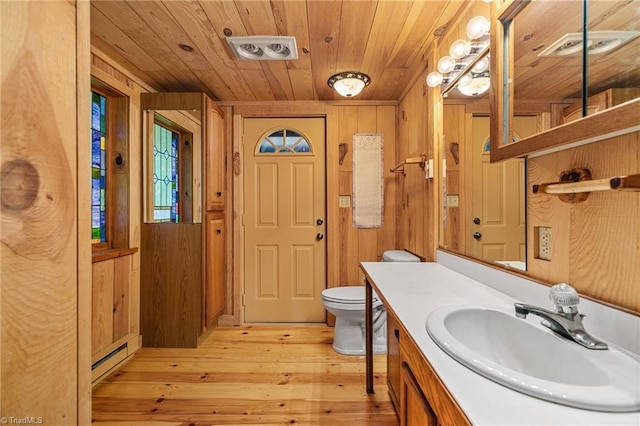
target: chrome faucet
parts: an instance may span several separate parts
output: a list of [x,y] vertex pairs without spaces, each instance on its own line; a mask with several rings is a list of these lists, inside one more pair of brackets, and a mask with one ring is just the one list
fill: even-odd
[[579,297],[574,288],[563,283],[552,286],[549,295],[555,306],[555,312],[538,307],[519,303],[514,303],[516,316],[520,318],[525,318],[529,313],[543,318],[542,324],[557,333],[589,349],[608,349],[608,345],[590,335],[584,328],[582,321],[583,315],[578,313],[577,306],[579,302]]

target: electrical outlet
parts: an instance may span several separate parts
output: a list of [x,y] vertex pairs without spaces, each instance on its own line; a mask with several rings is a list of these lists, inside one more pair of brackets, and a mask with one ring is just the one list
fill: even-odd
[[544,260],[551,261],[551,227],[537,227],[538,254],[537,258]]
[[340,195],[339,198],[339,207],[342,208],[347,208],[351,206],[351,197],[348,195]]
[[457,194],[453,194],[451,195],[447,195],[446,198],[446,206],[449,207],[458,207],[459,205],[459,197]]

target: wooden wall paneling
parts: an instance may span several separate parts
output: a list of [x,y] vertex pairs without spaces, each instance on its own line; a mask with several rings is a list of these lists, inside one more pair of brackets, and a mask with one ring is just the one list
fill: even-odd
[[[87,329],[86,325],[91,323],[92,295],[92,260],[92,247],[91,240],[84,233],[79,231],[77,242],[78,270],[77,283],[77,361],[77,424],[86,424],[90,422],[92,405],[91,400],[91,331]],[[91,102],[87,94],[91,91],[90,63],[91,59],[90,46],[90,2],[76,2],[76,87],[77,123],[89,123],[91,119]],[[91,226],[91,184],[89,179],[78,179],[77,188],[78,230],[89,230]],[[91,131],[89,126],[79,125],[76,130],[77,134],[76,148],[77,154],[77,176],[84,176],[91,166],[91,149],[89,144],[78,142],[91,140]]]
[[[463,251],[465,246],[466,227],[462,220],[470,216],[466,214],[470,211],[471,189],[470,174],[464,174],[465,167],[469,167],[471,163],[471,148],[467,142],[465,135],[465,105],[445,105],[443,118],[444,151],[443,155],[446,160],[446,195],[459,195],[459,207],[446,207],[446,223],[444,228],[446,248]],[[457,156],[453,154],[457,148]]]
[[232,282],[233,294],[233,319],[235,324],[241,324],[244,320],[244,311],[242,302],[244,289],[244,212],[245,208],[244,199],[244,182],[243,167],[244,163],[243,154],[243,117],[236,114],[235,109],[232,118],[232,126],[233,130],[232,145],[232,170],[233,200],[232,205],[233,253],[232,260],[233,278]]
[[[397,246],[401,248],[408,248],[408,239],[410,222],[407,210],[407,204],[409,201],[405,177],[400,173],[394,173],[397,190],[396,200],[396,217],[397,215],[396,238]],[[409,156],[409,151],[406,121],[408,120],[407,106],[406,96],[400,103],[396,109],[396,131],[397,135],[396,146],[396,164]]]
[[113,281],[112,286],[113,290],[112,309],[113,325],[112,342],[117,340],[130,333],[130,318],[131,314],[130,310],[131,300],[131,262],[132,256],[124,256],[113,260],[112,264],[113,268]]
[[[103,253],[103,261],[93,256],[93,283],[99,283],[104,289],[103,294],[98,294],[90,305],[99,305],[104,311],[100,314],[105,323],[111,321],[111,335],[108,340],[100,329],[102,325],[99,318],[92,318],[92,329],[98,329],[91,337],[101,336],[104,340],[99,344],[100,348],[96,353],[95,347],[87,364],[99,361],[123,343],[127,342],[127,349],[92,370],[88,365],[86,374],[89,382],[87,397],[91,396],[91,385],[94,379],[113,370],[126,361],[140,346],[140,254],[138,248],[140,244],[141,202],[142,190],[140,183],[142,179],[142,155],[140,109],[140,93],[149,89],[119,64],[102,52],[91,47],[90,59],[91,67],[90,74],[94,77],[111,92],[118,92],[113,102],[119,122],[127,122],[129,126],[118,128],[114,126],[111,130],[116,137],[108,161],[115,169],[113,184],[124,188],[114,200],[114,220],[119,231],[111,235],[112,246],[121,250]],[[78,199],[90,200],[90,193]],[[111,292],[111,306],[108,307],[108,296]],[[116,160],[118,156],[123,160],[119,166]],[[83,93],[88,93],[91,88],[87,88]],[[90,415],[90,403],[88,409]]]
[[89,117],[77,106],[78,72],[83,72],[82,64],[78,64],[76,55],[86,42],[86,27],[76,28],[76,2],[0,2],[1,72],[0,98],[2,103],[0,122],[2,185],[0,269],[0,372],[0,415],[5,417],[40,416],[50,424],[78,424],[79,403],[78,300],[79,274],[86,279],[86,256],[82,265],[78,262],[78,217],[79,213],[89,213],[84,205],[80,210],[76,202],[78,191],[78,119]]
[[340,172],[339,179],[339,194],[350,196],[351,208],[339,208],[340,224],[340,272],[339,285],[358,285],[363,283],[359,281],[358,240],[359,234],[353,226],[353,216],[352,212],[353,206],[353,134],[358,133],[358,107],[349,107],[339,106],[336,114],[339,119],[339,142],[347,145],[347,152],[339,168]]
[[[338,115],[333,108],[327,110],[326,121],[326,171],[327,193],[326,211],[327,255],[327,288],[336,287],[342,285],[341,278],[347,272],[341,270],[342,235],[341,230],[344,226],[342,222],[343,216],[349,209],[339,207],[339,197],[341,193],[340,180],[340,158],[344,163],[344,158],[341,154],[345,148],[339,136]],[[330,327],[335,325],[335,316],[327,312],[327,323]]]
[[218,325],[232,325],[240,323],[236,319],[238,313],[235,308],[235,300],[239,297],[235,295],[234,280],[234,265],[235,260],[234,251],[233,212],[236,188],[232,179],[235,175],[236,171],[240,172],[240,165],[236,163],[233,147],[233,109],[230,107],[221,107],[223,118],[224,116],[223,129],[223,139],[225,158],[224,164],[225,168],[224,175],[224,183],[223,192],[225,208],[224,213],[225,226],[224,230],[225,236],[225,261],[227,266],[225,269],[225,305],[224,312],[218,320]]
[[[130,201],[128,205],[129,211],[129,247],[140,247],[141,243],[142,204],[143,194],[142,184],[143,180],[142,173],[142,145],[140,138],[142,131],[140,100],[139,94],[144,89],[134,82],[134,95],[129,98],[130,125],[129,162],[129,193]],[[130,276],[129,333],[140,335],[140,252],[138,251],[130,257]]]
[[122,126],[121,123],[128,123],[129,117],[128,99],[124,97],[110,98],[110,118],[112,118],[108,124],[110,133],[113,141],[108,152],[107,164],[113,172],[109,174],[112,180],[106,184],[111,188],[120,188],[116,191],[109,191],[108,196],[113,207],[109,209],[110,221],[113,225],[108,231],[111,248],[125,248],[129,246],[129,187],[129,167],[130,163],[129,154],[130,139],[128,126]]
[[[427,259],[433,259],[433,248],[437,241],[437,234],[433,232],[434,213],[433,190],[434,185],[432,180],[425,178],[425,169],[412,165],[405,167],[405,175],[398,174],[397,214],[398,218],[396,235],[398,248],[406,249]],[[438,159],[434,158],[428,131],[428,111],[425,96],[424,83],[422,79],[415,82],[402,101],[398,109],[398,136],[397,163],[408,157],[418,156],[422,154],[434,159],[434,166]]]
[[113,342],[113,332],[114,322],[113,318],[114,296],[114,259],[93,264],[92,293],[92,355],[98,352],[105,347]]
[[382,255],[385,250],[396,249],[396,244],[395,232],[396,226],[396,202],[397,186],[394,174],[389,171],[394,167],[396,163],[395,149],[396,143],[396,122],[395,117],[396,107],[392,106],[380,106],[376,108],[377,132],[382,133],[384,138],[383,170],[384,184],[384,206],[383,227],[377,231],[377,255],[375,260],[382,260]]
[[[339,281],[332,286],[358,285],[359,273],[353,266],[354,264],[359,265],[358,260],[358,231],[353,225],[353,207],[351,207],[340,208],[339,212],[341,232],[340,233],[340,249],[338,254],[339,260]],[[348,171],[339,173],[339,187],[341,194],[352,194],[352,172]]]
[[579,293],[640,313],[640,224],[637,213],[640,209],[640,198],[637,192],[608,191],[591,193],[586,201],[574,204],[564,203],[554,196],[532,193],[531,186],[536,183],[557,181],[562,171],[577,167],[588,167],[594,179],[640,173],[640,133],[636,132],[600,142],[528,160],[527,175],[527,193],[528,231],[531,236],[536,226],[552,226],[552,261],[546,261],[533,258],[533,238],[528,238],[527,272],[551,282],[569,282]]
[[196,347],[201,324],[202,312],[201,300],[202,294],[202,231],[201,224],[190,224],[156,223],[154,224],[143,224],[141,248],[141,331],[143,339],[143,346],[160,347]]
[[[357,247],[358,257],[355,266],[358,272],[358,277],[357,282],[361,285],[364,281],[364,275],[359,267],[359,262],[364,261],[373,261],[380,260],[377,250],[377,244],[379,229],[358,229],[358,242]],[[357,106],[358,116],[357,120],[358,126],[357,133],[378,133],[377,120],[377,108],[374,106]],[[390,208],[387,204],[388,200],[385,200],[385,208]],[[370,165],[370,167],[379,167],[379,165]],[[385,144],[385,139],[383,134],[383,144]],[[384,230],[384,223],[381,229]]]

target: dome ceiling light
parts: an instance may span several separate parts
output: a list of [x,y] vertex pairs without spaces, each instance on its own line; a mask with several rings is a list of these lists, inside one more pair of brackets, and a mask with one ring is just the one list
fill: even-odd
[[329,86],[333,88],[339,95],[346,97],[352,97],[358,95],[366,86],[370,84],[371,80],[369,76],[361,72],[353,71],[348,71],[336,74],[330,77],[327,82]]
[[226,37],[227,42],[237,59],[244,60],[293,60],[298,59],[298,55],[295,37],[287,36],[234,36],[230,37]]

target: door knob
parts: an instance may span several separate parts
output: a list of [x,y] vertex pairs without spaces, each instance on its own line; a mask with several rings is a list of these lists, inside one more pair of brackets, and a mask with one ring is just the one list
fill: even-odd
[[480,218],[476,217],[473,219],[473,223],[477,225],[479,225],[481,222]]
[[324,237],[325,236],[321,233],[318,233],[316,236],[316,238],[318,241],[323,239]]
[[318,226],[322,225],[324,223],[323,219],[318,218],[316,222]]
[[480,240],[482,236],[483,235],[479,232],[475,232],[473,235],[473,238],[477,240]]

